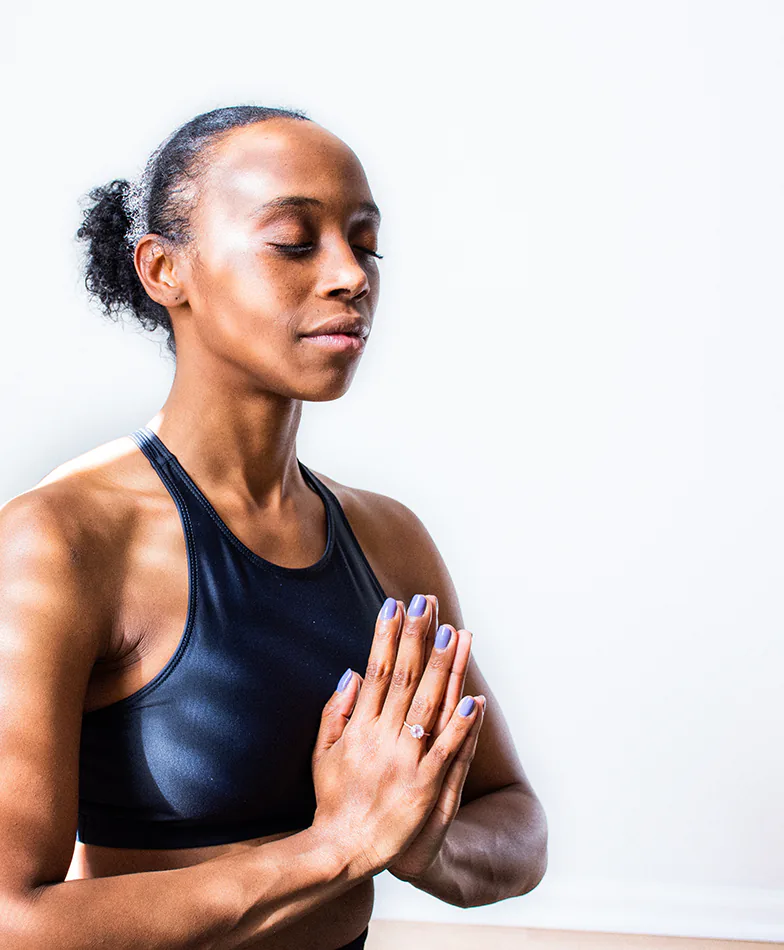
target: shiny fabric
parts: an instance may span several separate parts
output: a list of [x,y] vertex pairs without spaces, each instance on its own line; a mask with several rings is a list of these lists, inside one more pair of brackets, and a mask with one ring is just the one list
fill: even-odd
[[360,935],[348,944],[338,949],[340,950],[362,950],[365,945],[369,930],[369,925]]
[[311,825],[316,805],[310,762],[323,708],[347,667],[364,674],[384,591],[364,555],[336,496],[298,460],[303,477],[325,504],[328,534],[325,552],[315,564],[302,568],[284,568],[257,556],[232,533],[181,465],[153,431],[144,427],[130,434],[170,492],[179,512],[188,554],[189,593],[187,618],[179,645],[163,669],[133,695],[83,715],[79,767],[78,840],[91,844],[139,848],[171,848],[205,846],[305,828]]

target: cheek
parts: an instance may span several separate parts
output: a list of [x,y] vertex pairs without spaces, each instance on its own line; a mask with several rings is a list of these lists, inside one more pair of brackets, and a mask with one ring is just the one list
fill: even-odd
[[202,308],[214,318],[269,323],[298,308],[309,293],[310,284],[306,267],[276,258],[268,252],[261,252],[246,245],[221,249],[222,253],[205,261],[200,273],[199,288]]

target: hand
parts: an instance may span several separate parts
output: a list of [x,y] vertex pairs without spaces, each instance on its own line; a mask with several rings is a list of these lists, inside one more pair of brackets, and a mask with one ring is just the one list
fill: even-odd
[[[461,646],[460,675],[451,675],[460,638],[455,631],[444,650],[429,650],[437,601],[431,594],[422,617],[407,613],[399,600],[389,621],[379,615],[364,680],[354,671],[343,693],[336,691],[326,704],[311,763],[317,803],[313,824],[347,848],[352,862],[361,868],[361,875],[378,873],[397,861],[419,836],[440,798],[446,775],[459,751],[463,748],[476,718],[484,712],[480,696],[469,716],[445,709],[444,697],[447,692],[453,707],[463,682],[467,660]],[[430,828],[439,829],[451,809],[452,798],[459,797],[467,762],[454,771],[451,785]],[[428,834],[401,868],[418,870],[431,857],[438,834]],[[427,744],[411,735],[403,721],[422,724],[426,732],[438,731]]]
[[[425,824],[410,845],[387,869],[396,877],[413,884],[424,875],[437,859],[449,828],[460,807],[462,790],[470,765],[473,760],[486,705],[486,697],[481,695],[481,706],[471,728],[447,771],[439,797]],[[452,639],[459,638],[438,719],[430,730],[430,736],[425,739],[429,747],[447,726],[461,699],[472,646],[473,634],[464,629],[457,631],[450,624]],[[433,595],[426,595],[433,605],[432,631],[438,628],[438,599]],[[434,642],[434,632],[432,637],[428,635],[428,647]]]

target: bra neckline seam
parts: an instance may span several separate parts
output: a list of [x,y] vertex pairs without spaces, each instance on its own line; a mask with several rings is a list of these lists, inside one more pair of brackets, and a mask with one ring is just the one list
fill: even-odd
[[268,570],[288,576],[305,576],[323,571],[331,562],[337,535],[334,513],[330,499],[326,495],[326,487],[322,487],[313,473],[297,457],[297,462],[306,484],[320,497],[325,510],[327,533],[326,546],[318,560],[312,564],[301,567],[289,567],[277,564],[262,557],[246,545],[229,527],[206,496],[183,467],[177,458],[160,439],[154,431],[145,426],[143,430],[163,458],[159,463],[175,469],[192,494],[200,504],[219,530],[238,551],[253,563]]

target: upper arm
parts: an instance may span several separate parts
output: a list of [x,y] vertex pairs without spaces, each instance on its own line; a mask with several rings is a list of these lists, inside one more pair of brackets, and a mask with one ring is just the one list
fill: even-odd
[[96,592],[86,581],[84,555],[65,529],[59,507],[47,493],[33,490],[16,497],[0,508],[0,887],[6,896],[24,894],[40,884],[65,880],[74,847],[78,806],[78,759],[82,714],[88,679],[101,649]]
[[[433,539],[423,523],[409,508],[394,499],[368,492],[362,494],[369,497],[365,502],[376,508],[377,537],[391,539],[384,549],[385,564],[393,561],[390,571],[398,581],[398,589],[386,592],[407,604],[415,593],[434,594],[438,601],[438,623],[448,623],[457,629],[466,629],[455,587],[446,565]],[[486,710],[475,753],[463,788],[462,801],[466,803],[482,795],[512,785],[518,785],[528,796],[537,797],[525,773],[504,715],[473,654],[470,658],[464,686],[464,695],[486,695],[487,701]],[[477,631],[477,636],[484,636],[484,631]]]

